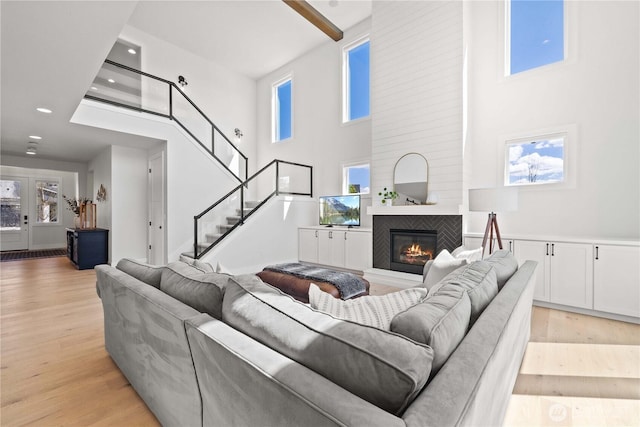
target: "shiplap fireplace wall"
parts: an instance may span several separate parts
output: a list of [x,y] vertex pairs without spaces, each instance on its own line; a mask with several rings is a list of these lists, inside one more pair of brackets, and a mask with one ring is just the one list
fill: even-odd
[[438,195],[438,205],[452,206],[455,210],[462,204],[463,186],[463,89],[463,2],[429,2],[396,1],[373,3],[371,42],[372,134],[372,184],[373,204],[379,203],[377,194],[384,187],[392,187],[394,163],[407,152],[421,153],[429,162],[429,191]]

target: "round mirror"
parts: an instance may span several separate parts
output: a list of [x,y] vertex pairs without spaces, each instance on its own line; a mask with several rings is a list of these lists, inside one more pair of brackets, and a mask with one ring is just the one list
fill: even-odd
[[398,193],[398,197],[394,203],[398,205],[421,205],[426,204],[428,193],[428,163],[425,157],[417,153],[408,153],[399,159],[396,164],[394,170],[394,191]]

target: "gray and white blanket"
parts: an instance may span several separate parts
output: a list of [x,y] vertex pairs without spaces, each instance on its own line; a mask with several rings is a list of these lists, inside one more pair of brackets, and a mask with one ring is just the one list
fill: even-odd
[[349,299],[366,291],[366,284],[364,280],[358,276],[351,273],[332,270],[324,268],[306,265],[298,263],[285,263],[264,267],[265,270],[288,274],[304,279],[331,283],[337,288],[343,300]]

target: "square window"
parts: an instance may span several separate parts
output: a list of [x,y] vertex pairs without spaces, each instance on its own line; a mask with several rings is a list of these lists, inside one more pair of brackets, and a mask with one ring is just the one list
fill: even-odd
[[505,155],[506,163],[505,185],[509,186],[522,185],[532,185],[556,183],[561,183],[565,181],[565,160],[566,134],[557,134],[553,135],[507,142]]
[[273,85],[272,90],[272,114],[273,118],[272,131],[272,141],[275,142],[283,141],[292,137],[292,78],[288,77]]
[[343,167],[343,194],[370,194],[370,165],[367,163],[362,163],[358,164],[347,165]]
[[507,38],[506,36],[508,57],[506,74],[511,75],[549,64],[565,60],[565,45],[564,0],[506,0],[507,4]]
[[355,42],[345,47],[343,51],[343,122],[346,122],[370,116],[370,45],[368,37]]

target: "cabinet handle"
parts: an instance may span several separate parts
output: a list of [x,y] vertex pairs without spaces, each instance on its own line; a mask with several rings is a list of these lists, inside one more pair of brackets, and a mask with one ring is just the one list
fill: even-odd
[[513,242],[511,241],[509,241],[509,251],[512,252],[513,252],[513,247],[512,249]]
[[315,237],[318,238],[318,232],[316,229],[315,233]]
[[595,255],[595,259],[598,260],[599,258],[599,247],[597,246],[595,246],[595,251],[596,251]]
[[546,255],[549,256],[549,243],[547,243],[546,246]]
[[334,238],[332,236],[332,231],[330,231],[329,234],[329,239],[330,239]]
[[555,254],[554,250],[555,244],[552,244],[551,247],[552,249],[551,256],[555,256]]
[[347,240],[347,232],[345,232],[344,235],[344,240]]

